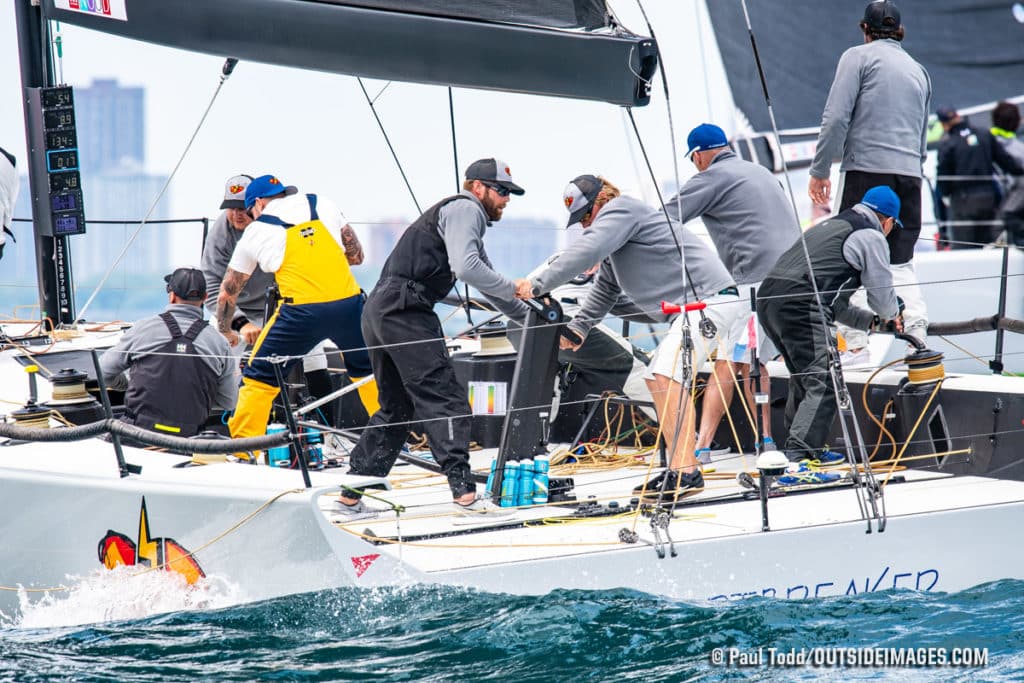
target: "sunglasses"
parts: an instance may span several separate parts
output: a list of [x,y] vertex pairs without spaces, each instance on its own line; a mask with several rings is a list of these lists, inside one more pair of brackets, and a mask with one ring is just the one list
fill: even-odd
[[480,181],[482,184],[491,189],[501,197],[506,197],[510,195],[510,190],[503,186],[488,182]]

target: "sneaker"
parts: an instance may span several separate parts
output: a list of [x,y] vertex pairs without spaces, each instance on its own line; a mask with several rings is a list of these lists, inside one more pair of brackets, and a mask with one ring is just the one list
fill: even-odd
[[790,487],[808,485],[817,485],[834,483],[842,479],[842,475],[832,472],[826,472],[818,470],[805,470],[783,475],[777,479],[777,485],[781,487]]
[[336,499],[327,511],[330,516],[331,523],[340,523],[342,524],[363,519],[369,519],[378,517],[382,511],[378,509],[370,508],[364,503],[361,498],[353,505],[348,505]]
[[709,448],[703,448],[695,451],[695,456],[698,462],[702,465],[708,465],[712,464],[712,450]]
[[842,367],[846,369],[865,368],[871,366],[870,350],[866,347],[858,349],[844,351],[840,353],[840,360]]
[[777,444],[771,436],[764,436],[759,449],[760,452],[777,450]]
[[807,471],[831,468],[846,465],[848,461],[843,454],[828,450],[824,450],[815,458],[804,458],[798,460],[790,457],[791,463],[790,472]]
[[658,487],[653,489],[649,488],[643,498],[646,503],[665,503],[672,504],[686,497],[702,492],[704,488],[704,481],[702,472],[698,469],[691,472],[680,472],[672,470],[665,470],[665,487],[662,493],[660,482]]
[[639,495],[642,494],[660,490],[662,481],[665,477],[668,470],[664,470],[656,476],[645,483],[639,485],[633,489],[633,494]]
[[713,439],[708,448],[711,456],[715,457],[729,454],[731,451],[731,447],[721,444]]
[[453,501],[452,506],[455,509],[456,517],[476,519],[494,519],[508,517],[514,514],[514,510],[507,508],[503,508],[495,504],[488,497],[478,497],[470,503],[465,505]]

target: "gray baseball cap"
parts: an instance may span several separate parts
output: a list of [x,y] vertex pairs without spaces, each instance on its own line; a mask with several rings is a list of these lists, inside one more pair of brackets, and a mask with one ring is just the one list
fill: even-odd
[[225,184],[224,197],[220,207],[221,210],[228,209],[244,209],[245,205],[244,201],[246,189],[253,178],[249,175],[245,174],[241,174],[229,178]]
[[468,180],[477,180],[494,183],[505,188],[510,192],[517,195],[525,195],[525,190],[513,182],[508,164],[501,160],[493,158],[476,160],[467,169],[464,177]]
[[587,174],[576,177],[568,184],[563,193],[563,200],[566,208],[570,213],[566,228],[581,221],[592,206],[600,191],[603,184],[600,178],[594,175]]

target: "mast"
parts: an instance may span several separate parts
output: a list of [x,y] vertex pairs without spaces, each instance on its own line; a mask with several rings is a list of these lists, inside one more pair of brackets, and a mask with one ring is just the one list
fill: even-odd
[[44,143],[33,134],[33,125],[27,89],[53,86],[53,63],[44,40],[46,27],[40,6],[27,0],[16,0],[15,6],[26,134],[29,186],[31,195],[37,279],[41,316],[50,318],[54,325],[72,323],[75,317],[69,244],[67,236],[51,236],[52,231],[43,223],[51,220],[45,155],[37,150]]

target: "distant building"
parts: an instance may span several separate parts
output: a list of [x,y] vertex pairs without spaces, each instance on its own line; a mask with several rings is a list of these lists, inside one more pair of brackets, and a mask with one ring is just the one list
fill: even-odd
[[88,87],[77,87],[74,91],[75,112],[79,138],[79,155],[83,173],[100,172],[127,164],[140,168],[145,164],[145,122],[144,87],[121,87],[115,79],[97,79]]
[[[145,173],[145,124],[144,87],[122,87],[113,79],[97,79],[89,87],[76,87],[74,91],[75,111],[87,227],[87,235],[69,237],[74,277],[77,283],[95,283],[107,270],[150,207],[167,180],[167,176]],[[145,227],[130,248],[118,271],[132,287],[135,274],[147,277],[166,272],[169,266],[171,234],[175,226],[156,225]],[[13,265],[13,274],[6,269],[11,265],[5,257],[4,281],[31,282],[34,290],[35,269],[31,229],[29,223],[15,223],[18,245],[6,253]],[[23,176],[15,216],[19,218],[30,218],[32,214],[28,177]],[[149,220],[171,219],[169,193],[162,197]],[[111,225],[92,223],[98,220],[125,220],[126,224]],[[19,160],[19,168],[25,170],[25,160]]]

